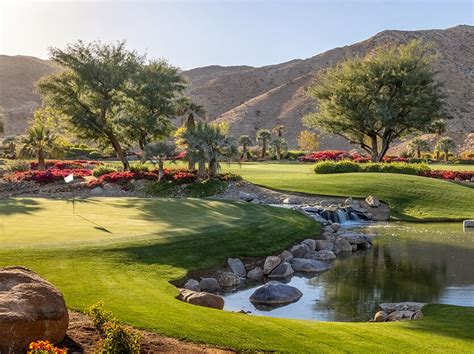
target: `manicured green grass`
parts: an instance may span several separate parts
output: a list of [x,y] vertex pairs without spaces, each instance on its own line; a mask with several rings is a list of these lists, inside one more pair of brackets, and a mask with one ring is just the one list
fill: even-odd
[[[471,352],[474,344],[474,309],[432,304],[425,311],[425,319],[418,321],[391,323],[337,323],[289,320],[232,313],[189,305],[176,300],[177,290],[169,281],[181,278],[190,270],[209,268],[224,263],[228,256],[262,256],[275,252],[301,239],[319,232],[319,225],[296,212],[249,204],[191,200],[96,199],[78,206],[78,214],[87,216],[89,223],[71,217],[71,206],[65,201],[30,199],[15,199],[16,206],[12,208],[12,200],[0,200],[0,234],[9,247],[0,249],[0,265],[24,265],[38,272],[59,287],[64,293],[69,307],[81,310],[100,300],[122,321],[135,326],[183,339],[251,351],[318,352]],[[109,230],[112,234],[94,228],[94,222]],[[39,225],[31,228],[26,232],[22,230],[28,225]],[[193,210],[199,210],[199,218],[193,215]],[[86,215],[86,206],[94,211]],[[39,239],[35,245],[35,229]],[[27,246],[22,238],[30,240]]]
[[253,183],[275,189],[312,194],[332,196],[349,196],[363,198],[369,195],[374,195],[389,204],[392,210],[392,216],[399,219],[408,221],[421,220],[425,221],[434,220],[460,220],[474,218],[474,188],[443,180],[408,175],[381,173],[351,173],[318,175],[313,172],[311,164],[289,163],[244,163],[240,165],[223,166],[224,170],[239,174],[245,179]]

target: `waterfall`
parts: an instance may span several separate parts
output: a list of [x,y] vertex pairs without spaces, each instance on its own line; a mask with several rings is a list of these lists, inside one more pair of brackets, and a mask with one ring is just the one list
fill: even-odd
[[360,217],[356,214],[358,213],[351,212],[350,215],[350,219],[356,221],[361,221]]
[[337,222],[341,224],[342,224],[348,221],[348,216],[349,216],[347,212],[343,210],[339,209],[336,212],[337,218]]

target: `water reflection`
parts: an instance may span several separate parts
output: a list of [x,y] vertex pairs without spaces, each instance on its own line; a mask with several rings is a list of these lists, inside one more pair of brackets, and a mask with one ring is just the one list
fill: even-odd
[[244,309],[253,313],[272,316],[337,321],[367,321],[373,314],[380,302],[414,301],[474,306],[474,241],[472,237],[467,238],[456,225],[441,224],[434,227],[430,224],[409,224],[397,223],[386,225],[381,224],[375,227],[379,234],[372,249],[355,255],[347,259],[336,261],[332,270],[309,279],[301,276],[294,276],[288,284],[298,287],[305,295],[296,303],[269,311],[255,309],[248,300],[255,287],[226,296],[226,308],[232,310]]

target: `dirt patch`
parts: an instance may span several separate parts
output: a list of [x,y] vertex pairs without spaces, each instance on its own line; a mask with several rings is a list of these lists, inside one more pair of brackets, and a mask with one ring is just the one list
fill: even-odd
[[[94,353],[101,339],[100,334],[89,317],[79,312],[69,311],[69,316],[70,320],[66,338],[62,344],[68,349],[68,353]],[[168,337],[155,333],[134,329],[142,335],[141,348],[141,353],[148,353],[164,352],[173,353],[182,353],[186,352],[199,353],[211,353],[215,354],[226,353],[233,353],[233,351],[179,340]]]

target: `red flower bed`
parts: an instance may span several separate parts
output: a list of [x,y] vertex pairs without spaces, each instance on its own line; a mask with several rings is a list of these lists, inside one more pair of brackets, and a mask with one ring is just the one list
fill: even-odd
[[395,156],[386,156],[383,158],[383,162],[389,162],[387,163],[394,162],[409,162],[409,159],[407,158]]
[[311,153],[299,158],[300,161],[305,162],[331,161],[352,160],[359,162],[366,162],[370,161],[370,158],[363,156],[357,152],[353,151],[349,152],[340,150],[322,150],[324,151],[319,151]]
[[474,172],[470,171],[455,171],[435,170],[430,170],[422,173],[421,175],[427,177],[442,179],[447,180],[460,180],[462,181],[467,180],[471,180],[474,176]]
[[114,183],[123,185],[133,180],[145,179],[148,180],[158,180],[158,175],[154,172],[137,172],[124,171],[120,172],[114,172],[103,175],[98,179],[104,182]]
[[46,170],[32,170],[21,172],[16,172],[11,174],[6,177],[7,180],[12,181],[34,181],[43,184],[50,183],[62,180],[68,175],[73,174],[75,178],[82,178],[86,176],[90,176],[92,174],[91,170],[85,169],[62,169],[64,170],[50,168]]
[[[102,165],[103,163],[98,161],[76,160],[67,161],[55,160],[47,160],[45,164],[46,169],[57,169],[61,170],[68,169],[82,169],[86,167],[86,165]],[[33,171],[38,169],[38,162],[31,162],[30,167]]]

